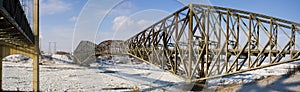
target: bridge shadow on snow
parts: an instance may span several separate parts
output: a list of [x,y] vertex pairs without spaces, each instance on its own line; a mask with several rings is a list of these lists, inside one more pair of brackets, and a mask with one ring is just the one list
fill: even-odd
[[[164,80],[157,79],[149,78],[145,76],[144,75],[143,77],[144,73],[132,74],[130,74],[118,71],[107,70],[106,68],[97,68],[102,71],[104,72],[98,72],[101,73],[105,73],[109,72],[108,73],[115,76],[116,77],[124,79],[129,78],[136,81],[142,81],[151,82],[153,84],[172,84],[175,82],[162,81]],[[146,83],[145,85],[147,85]]]
[[[279,78],[272,82],[266,81],[270,83],[265,83],[268,85],[259,85],[259,81],[254,82],[245,84],[240,87],[241,88],[236,91],[241,92],[250,92],[248,91],[255,92],[264,92],[277,91],[288,92],[292,92],[299,91],[299,88],[298,90],[288,89],[292,87],[300,86],[300,80],[295,81],[291,82],[287,82],[286,80],[291,77],[295,77],[300,75],[294,75],[290,76],[286,74],[279,77]],[[265,81],[267,80],[263,80],[261,81]]]
[[55,58],[52,57],[52,59],[58,62],[69,64],[74,64],[72,62],[66,61],[61,59]]
[[[45,55],[41,56],[46,59],[52,60],[51,59],[54,61],[68,64],[74,64],[71,62],[67,61],[57,58]],[[72,60],[72,58],[71,58],[68,56],[67,55],[68,59]]]
[[[97,72],[98,73],[105,73],[122,79],[127,80],[134,82],[140,83],[143,85],[148,86],[152,86],[149,88],[140,89],[140,91],[150,91],[158,89],[163,89],[167,87],[177,87],[175,88],[179,90],[183,90],[185,89],[181,86],[184,85],[186,85],[185,82],[172,82],[161,80],[160,77],[165,75],[158,76],[158,78],[156,79],[147,77],[148,74],[142,73],[133,74],[129,74],[124,72],[118,71],[117,71],[110,70],[106,69],[111,67],[105,67],[101,66],[97,67],[92,67],[79,65],[77,66],[86,67],[90,69],[96,69],[101,71]],[[154,72],[163,72],[165,71],[154,68],[150,67],[146,67],[128,66],[118,66],[118,68],[129,68],[133,69],[146,70],[150,71]],[[53,59],[54,61],[68,64],[77,65],[77,64],[57,58],[52,57],[52,61]],[[49,57],[44,57],[47,58],[49,59]],[[151,72],[149,74],[150,76]]]
[[[167,87],[171,87],[174,86],[179,87],[181,88],[177,88],[178,90],[182,90],[181,87],[180,86],[186,82],[173,82],[165,81],[159,78],[160,76],[156,79],[147,77],[148,76],[142,76],[145,74],[141,73],[135,74],[130,74],[119,71],[116,71],[108,70],[107,67],[100,67],[96,68],[94,67],[89,69],[97,69],[101,71],[96,73],[105,73],[119,78],[133,82],[141,83],[141,84],[146,86],[150,86],[150,88],[139,89],[139,91],[143,91],[142,92],[146,91],[150,91],[158,89],[163,89]],[[164,76],[163,74],[162,76]]]

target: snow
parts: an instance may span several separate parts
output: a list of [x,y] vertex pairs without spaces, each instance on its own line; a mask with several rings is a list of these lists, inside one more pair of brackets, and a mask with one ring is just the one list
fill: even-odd
[[[64,55],[52,54],[53,60],[44,59],[41,61],[49,61],[55,63],[45,63],[40,66],[40,87],[41,91],[131,91],[135,90],[142,91],[177,91],[182,90],[182,87],[185,86],[185,80],[179,78],[173,75],[158,68],[142,62],[138,62],[134,59],[126,56],[113,56],[112,60],[107,60],[101,59],[96,63],[91,64],[90,67],[85,67],[72,64],[72,57],[68,55]],[[11,90],[32,91],[32,60],[27,57],[20,55],[12,55],[5,58],[3,64],[3,90]],[[282,75],[286,73],[288,69],[300,63],[298,62],[289,63],[261,69],[223,77],[212,79],[207,80],[206,83],[210,89],[216,86],[220,86],[236,84],[242,84],[251,82],[255,81],[259,79],[265,78],[271,75]]]
[[282,75],[286,74],[289,69],[295,66],[300,63],[300,61],[296,61],[292,63],[288,63],[274,66],[261,69],[251,71],[238,74],[222,77],[208,80],[207,83],[210,86],[223,86],[235,84],[241,84],[248,83],[261,79],[265,78],[272,75]]
[[[136,89],[141,90],[149,90],[152,88],[151,90],[162,91],[162,87],[167,87],[171,86],[175,83],[180,82],[185,81],[172,75],[157,68],[151,66],[145,63],[118,64],[117,62],[113,63],[105,63],[96,65],[91,67],[86,67],[69,64],[73,62],[67,56],[63,55],[52,55],[55,62],[54,64],[44,64],[40,65],[40,87],[41,91],[131,91]],[[32,60],[29,60],[24,63],[8,62],[10,60],[3,62],[3,90],[11,90],[32,91]],[[177,88],[170,87],[169,90],[173,90]],[[120,61],[123,58],[119,58]]]
[[245,84],[234,85],[230,86],[224,87],[219,88],[218,90],[224,90],[232,92],[268,92],[298,92],[300,88],[300,75],[299,71],[295,73],[295,74],[290,76],[286,75],[276,75],[268,77],[262,80],[260,80],[253,82]]
[[4,58],[3,57],[3,61],[7,61],[16,62],[23,62],[29,60],[30,58],[26,56],[19,54],[13,54],[15,55],[10,55]]

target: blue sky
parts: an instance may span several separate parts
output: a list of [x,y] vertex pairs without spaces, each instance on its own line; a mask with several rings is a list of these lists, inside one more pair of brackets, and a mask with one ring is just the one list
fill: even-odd
[[124,39],[128,38],[136,33],[149,26],[154,22],[161,19],[177,10],[189,3],[209,4],[214,6],[218,6],[244,10],[267,15],[284,19],[289,20],[300,23],[300,12],[298,12],[300,1],[298,0],[209,0],[211,1],[203,0],[40,0],[40,27],[42,50],[48,52],[48,42],[57,42],[57,50],[70,51],[76,48],[77,45],[80,40],[88,40],[97,43],[97,44],[104,40],[111,39]]

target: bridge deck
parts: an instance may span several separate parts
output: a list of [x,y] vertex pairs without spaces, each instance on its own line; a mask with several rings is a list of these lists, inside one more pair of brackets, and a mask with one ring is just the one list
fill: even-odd
[[34,43],[34,38],[33,33],[31,29],[25,14],[23,10],[19,1],[17,0],[0,0],[0,41],[2,42],[11,44],[16,45],[20,45],[24,46],[25,45],[29,45]]

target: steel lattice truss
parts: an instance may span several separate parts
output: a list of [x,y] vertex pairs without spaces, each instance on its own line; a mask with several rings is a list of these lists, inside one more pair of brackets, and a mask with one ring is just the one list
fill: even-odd
[[125,41],[129,54],[138,58],[156,65],[165,70],[169,71],[186,79],[193,81],[209,79],[248,71],[267,67],[284,63],[300,60],[300,50],[299,43],[300,36],[299,34],[300,24],[293,22],[260,14],[250,12],[227,8],[211,6],[191,4],[170,15],[146,29]]

